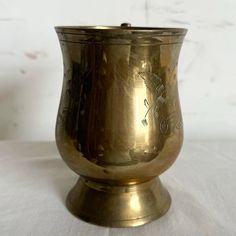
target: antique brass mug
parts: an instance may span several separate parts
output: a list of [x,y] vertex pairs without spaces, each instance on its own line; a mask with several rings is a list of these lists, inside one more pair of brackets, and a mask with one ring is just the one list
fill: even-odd
[[169,194],[162,184],[158,176],[173,164],[181,148],[183,139],[182,120],[177,87],[177,69],[178,59],[182,43],[187,30],[179,28],[152,28],[132,27],[128,24],[123,24],[119,27],[105,27],[101,26],[87,27],[56,27],[62,51],[64,64],[64,80],[56,127],[56,141],[60,154],[69,167],[81,177],[67,196],[67,206],[74,215],[86,221],[96,224],[113,227],[128,227],[141,225],[149,222],[165,214],[170,207],[171,199]]

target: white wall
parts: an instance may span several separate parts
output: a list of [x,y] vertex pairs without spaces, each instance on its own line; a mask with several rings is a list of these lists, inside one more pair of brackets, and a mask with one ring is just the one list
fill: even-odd
[[180,57],[179,70],[179,89],[185,126],[185,138],[215,138],[219,136],[223,138],[231,138],[236,136],[236,63],[234,55],[236,51],[236,0],[230,0],[134,0],[121,0],[117,1],[105,0],[88,0],[84,1],[78,0],[46,0],[35,1],[31,0],[0,0],[0,139],[45,140],[54,139],[54,129],[62,82],[62,58],[57,37],[53,27],[57,25],[118,25],[122,22],[131,22],[133,26],[154,26],[185,27],[189,29]]

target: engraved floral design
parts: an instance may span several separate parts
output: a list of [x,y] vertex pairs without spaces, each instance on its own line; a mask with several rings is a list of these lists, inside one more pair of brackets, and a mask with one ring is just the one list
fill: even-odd
[[153,104],[149,106],[147,99],[144,99],[144,106],[148,108],[147,112],[146,112],[144,117],[141,121],[144,126],[147,126],[148,124],[146,117],[151,110],[153,110],[154,114],[154,115],[156,118],[158,117],[159,105],[163,104],[165,101],[164,95],[165,89],[165,87],[163,83],[162,84],[162,79],[157,75],[154,73],[147,71],[149,72],[139,72],[138,74],[144,82],[148,89],[154,94],[155,94],[156,99]]
[[160,132],[163,134],[167,134],[170,130],[175,128],[177,129],[181,129],[182,127],[182,121],[180,117],[177,112],[172,112],[170,115],[162,120],[161,119],[160,126]]
[[175,124],[176,129],[181,129],[183,127],[183,123],[182,120],[178,120],[180,121],[177,121],[176,126]]
[[168,120],[164,119],[166,120],[162,120],[160,123],[160,127],[158,128],[160,128],[160,132],[163,134],[167,134],[169,130],[169,125]]
[[[163,107],[164,104],[168,102],[167,100],[170,100],[170,98],[166,96],[165,85],[163,82],[163,79],[156,74],[151,72],[152,71],[144,71],[137,73],[144,82],[147,88],[151,91],[155,98],[154,97],[154,101],[150,106],[148,101],[145,97],[144,101],[144,105],[147,109],[143,119],[141,121],[144,127],[148,125],[147,116],[150,112],[152,110],[155,117],[155,118],[160,120],[159,127],[160,133],[165,135],[175,128],[177,129],[181,129],[182,127],[182,121],[181,117],[175,109],[166,117],[160,117],[161,111]],[[171,74],[175,75],[176,70],[174,68]]]

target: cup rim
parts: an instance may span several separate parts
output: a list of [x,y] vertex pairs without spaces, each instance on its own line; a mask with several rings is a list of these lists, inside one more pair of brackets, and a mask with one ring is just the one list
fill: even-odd
[[141,27],[137,26],[133,27],[133,26],[129,27],[111,26],[93,25],[95,26],[55,26],[55,29],[57,33],[65,33],[71,34],[69,33],[78,34],[97,34],[95,33],[102,34],[111,34],[109,33],[116,34],[139,33],[146,34],[156,34],[164,36],[181,35],[187,35],[186,34],[188,30],[186,28],[182,28],[162,27]]

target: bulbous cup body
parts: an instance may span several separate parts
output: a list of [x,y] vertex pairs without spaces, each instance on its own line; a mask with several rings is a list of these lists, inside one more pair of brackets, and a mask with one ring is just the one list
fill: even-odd
[[61,156],[70,168],[85,179],[99,183],[120,186],[144,183],[159,175],[172,165],[180,151],[183,139],[183,132],[181,112],[178,95],[177,76],[178,59],[183,40],[186,33],[186,29],[158,28],[144,28],[132,27],[128,28],[110,27],[56,27],[63,55],[64,69],[64,76],[62,92],[56,126],[56,140]]

